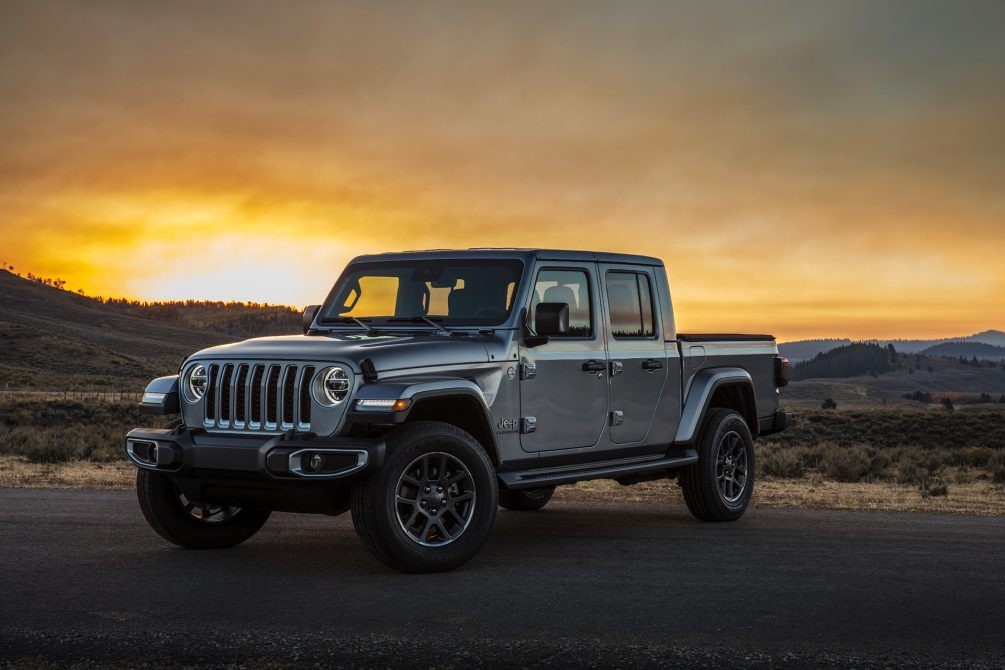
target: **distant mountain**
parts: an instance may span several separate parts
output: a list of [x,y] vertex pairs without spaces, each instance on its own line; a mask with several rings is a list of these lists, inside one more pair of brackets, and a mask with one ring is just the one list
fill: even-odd
[[784,343],[778,345],[779,353],[790,360],[794,364],[804,360],[812,359],[820,353],[824,353],[838,347],[851,344],[851,340],[845,339],[815,339]]
[[208,303],[161,303],[150,305],[125,301],[104,302],[0,271],[0,388],[58,390],[79,388],[138,391],[149,378],[175,373],[184,357],[202,348],[262,334],[296,333],[300,319],[288,308]]
[[982,343],[994,346],[1005,346],[1005,332],[994,330],[989,330],[967,336],[928,340],[909,340],[905,339],[891,340],[873,340],[880,344],[893,344],[897,351],[903,353],[918,353],[926,349],[942,344],[954,342]]
[[792,378],[797,381],[812,378],[847,378],[865,375],[879,375],[890,371],[894,364],[890,351],[885,347],[872,343],[854,343],[834,348],[818,355],[812,359],[799,363],[792,368]]
[[1000,360],[1005,359],[1005,347],[988,344],[983,342],[973,341],[969,342],[946,342],[930,347],[919,352],[925,356],[948,356],[956,358],[963,356],[968,359],[975,357],[981,360]]
[[[913,340],[905,339],[879,339],[865,340],[865,342],[883,345],[892,344],[898,352],[911,354],[918,353],[938,345],[949,343],[981,343],[999,347],[1005,347],[1005,332],[997,330],[989,330],[966,336],[926,340],[917,339]],[[814,358],[817,354],[828,352],[836,347],[852,343],[847,339],[818,339],[796,341],[784,343],[777,345],[780,353],[794,363]]]
[[973,335],[963,341],[978,342],[1000,347],[1005,347],[1005,332],[997,330],[988,330]]

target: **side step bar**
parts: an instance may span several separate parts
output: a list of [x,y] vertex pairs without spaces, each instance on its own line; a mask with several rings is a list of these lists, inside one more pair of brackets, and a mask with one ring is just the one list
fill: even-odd
[[594,479],[613,479],[626,475],[671,470],[697,462],[699,456],[694,448],[671,448],[664,454],[651,455],[557,467],[511,472],[498,472],[498,478],[509,488],[515,490],[550,486]]

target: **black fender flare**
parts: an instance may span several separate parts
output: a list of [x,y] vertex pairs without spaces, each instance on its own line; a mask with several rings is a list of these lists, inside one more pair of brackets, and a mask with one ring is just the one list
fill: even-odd
[[675,444],[693,444],[702,421],[706,415],[711,400],[717,388],[728,385],[742,385],[748,388],[755,403],[755,417],[756,415],[756,397],[751,376],[746,370],[736,367],[703,369],[692,377],[682,411],[681,419],[675,439]]

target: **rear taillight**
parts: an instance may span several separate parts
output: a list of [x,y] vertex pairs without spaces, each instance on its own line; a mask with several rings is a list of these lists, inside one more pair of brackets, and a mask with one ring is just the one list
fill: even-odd
[[787,358],[779,357],[774,358],[775,364],[775,383],[777,389],[788,385],[790,378],[790,363]]

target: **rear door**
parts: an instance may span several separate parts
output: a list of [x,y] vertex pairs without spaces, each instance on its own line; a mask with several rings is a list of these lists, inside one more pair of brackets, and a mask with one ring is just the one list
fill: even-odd
[[552,337],[547,344],[521,349],[521,447],[528,452],[591,447],[597,444],[604,432],[608,415],[607,365],[601,311],[601,303],[595,263],[556,262],[546,261],[539,264],[528,310],[528,324],[533,333],[533,311],[539,302],[563,302],[569,305],[570,329],[566,336]]
[[620,444],[638,442],[646,439],[668,376],[668,362],[657,305],[656,278],[650,268],[601,264],[600,271],[602,278],[608,338],[607,346],[610,366],[610,436],[612,442]]

